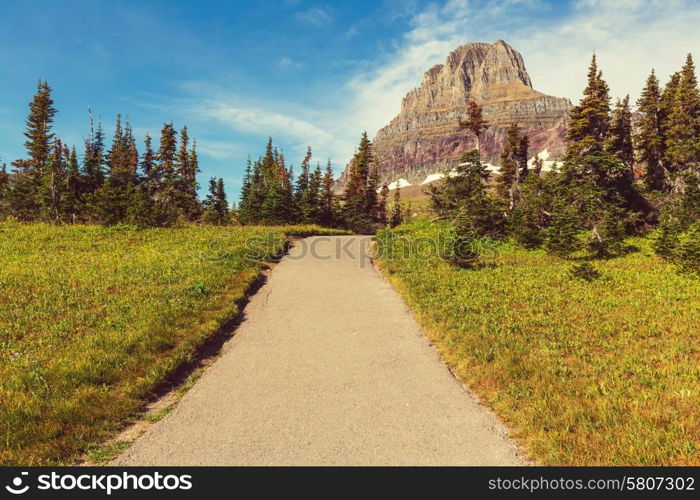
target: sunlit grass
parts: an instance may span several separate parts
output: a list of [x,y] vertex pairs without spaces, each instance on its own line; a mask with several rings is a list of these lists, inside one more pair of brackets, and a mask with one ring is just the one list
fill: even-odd
[[[425,261],[410,255],[383,259],[379,264],[410,304],[445,359],[465,381],[513,428],[515,437],[535,460],[543,464],[612,465],[644,465],[700,464],[700,279],[678,273],[676,269],[653,254],[649,240],[639,238],[629,241],[639,250],[624,256],[595,263],[603,278],[590,282],[569,278],[570,263],[537,250],[527,250],[505,243],[499,248],[491,266],[471,270],[455,268],[435,257]],[[435,238],[442,225],[419,222],[399,229],[410,239]]]
[[[236,227],[196,227],[173,229],[104,228],[89,226],[14,225],[0,225],[0,464],[45,464],[68,463],[88,446],[113,433],[127,418],[139,409],[153,388],[182,363],[190,359],[202,343],[238,312],[238,303],[259,274],[262,261],[282,251],[287,234],[317,234],[328,231],[311,226],[290,228]],[[267,241],[264,246],[257,242],[255,253],[244,244],[254,237]]]

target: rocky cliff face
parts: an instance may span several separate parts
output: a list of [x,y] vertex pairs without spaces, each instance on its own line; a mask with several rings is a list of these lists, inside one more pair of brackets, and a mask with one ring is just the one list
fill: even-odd
[[378,131],[374,139],[374,149],[383,179],[387,183],[403,177],[412,183],[420,183],[431,173],[439,172],[454,164],[464,152],[476,147],[471,133],[458,131],[458,120],[466,118],[467,104],[471,98],[481,106],[489,127],[483,132],[480,140],[482,156],[486,162],[497,164],[507,127],[513,122],[519,125],[521,132],[530,135],[530,157],[544,150],[548,150],[551,160],[560,157],[563,150],[567,116],[571,104],[568,99],[548,96],[534,90],[520,54],[502,40],[492,43],[470,43],[459,47],[450,54],[444,64],[437,65],[427,71],[419,87],[409,92],[402,100],[401,111],[388,125]]

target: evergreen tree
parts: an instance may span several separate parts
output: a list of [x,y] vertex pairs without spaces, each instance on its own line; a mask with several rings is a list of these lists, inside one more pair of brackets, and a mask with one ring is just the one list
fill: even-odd
[[313,210],[312,197],[310,191],[310,163],[312,156],[311,148],[309,147],[305,156],[301,163],[300,170],[301,170],[296,182],[294,193],[295,200],[298,212],[299,221],[305,223],[311,223],[313,218]]
[[[387,185],[383,184],[380,190],[380,195],[378,200],[378,204],[376,214],[376,221],[379,225],[383,227],[388,224],[387,209],[389,194],[389,189]],[[400,191],[400,187],[398,185],[395,189],[395,191]]]
[[467,109],[467,119],[463,121],[464,120],[459,119],[458,124],[458,130],[467,130],[471,132],[475,139],[475,149],[480,152],[480,138],[482,131],[489,126],[483,116],[482,109],[474,100],[470,100]]
[[627,168],[632,169],[634,161],[634,152],[632,138],[632,116],[629,104],[629,94],[622,100],[618,100],[612,114],[609,136],[607,139],[607,150],[619,158]]
[[508,200],[511,209],[515,206],[515,185],[518,174],[518,159],[519,141],[520,141],[517,124],[512,123],[507,130],[503,148],[500,157],[500,174],[497,180],[497,192],[503,199]]
[[204,209],[204,220],[208,223],[216,225],[226,225],[229,221],[229,208],[222,178],[217,179],[212,177],[209,182],[209,193],[203,203]]
[[238,218],[241,224],[248,224],[254,222],[252,200],[252,164],[250,155],[247,160],[244,176],[242,182],[242,186],[240,194],[239,209],[239,213]]
[[98,121],[98,126],[96,132],[94,129],[92,115],[90,115],[90,136],[85,142],[85,148],[83,169],[85,181],[82,190],[84,194],[90,195],[94,193],[103,185],[104,179],[104,133],[102,127],[102,123]]
[[84,182],[79,165],[75,146],[73,146],[68,156],[68,168],[66,174],[65,197],[62,211],[70,222],[75,223],[80,213],[81,209],[82,193]]
[[644,182],[648,190],[657,191],[664,189],[666,177],[663,161],[664,155],[664,131],[663,127],[664,115],[662,103],[662,95],[658,80],[653,69],[637,102],[638,111],[640,115],[638,126],[638,132],[635,137],[640,162],[644,165]]
[[465,238],[480,237],[494,237],[503,232],[503,213],[498,205],[487,192],[484,183],[489,177],[488,169],[481,161],[477,149],[464,154],[455,171],[455,175],[446,175],[442,185],[429,184],[425,191],[430,195],[432,207],[440,216],[451,219],[456,222],[458,235]]
[[700,92],[698,88],[692,56],[688,54],[686,62],[681,71],[669,113],[666,134],[666,146],[665,159],[675,187],[679,188],[683,179],[683,173],[694,164],[700,162]]
[[155,164],[155,155],[152,146],[152,137],[146,132],[144,143],[144,150],[140,164],[141,170],[141,182],[149,193],[154,192],[159,183],[159,179],[155,178],[156,169]]
[[51,131],[54,116],[56,112],[53,99],[51,97],[51,89],[45,79],[39,81],[37,91],[30,105],[30,112],[26,121],[27,129],[25,133],[26,140],[24,144],[28,153],[31,171],[37,176],[40,176],[42,171],[46,168],[51,160],[53,139],[54,135]]
[[602,78],[602,72],[598,69],[595,55],[594,53],[588,73],[588,82],[582,99],[579,104],[571,109],[569,127],[566,138],[568,142],[567,158],[573,158],[583,156],[589,153],[602,150],[610,125],[610,100],[608,86]]
[[326,167],[322,182],[322,187],[320,203],[321,205],[320,220],[320,224],[325,227],[333,227],[335,224],[333,187],[333,173],[330,159],[329,157]]
[[173,192],[175,199],[175,203],[181,213],[187,220],[192,221],[197,219],[199,215],[199,205],[197,197],[197,189],[196,176],[198,169],[198,158],[195,144],[189,150],[189,137],[187,128],[185,125],[181,130],[180,135],[179,146],[175,160],[175,184]]
[[378,214],[380,208],[379,203],[378,190],[379,192],[380,177],[377,165],[373,164],[370,169],[370,173],[366,184],[364,198],[365,204],[365,208],[364,210],[371,220],[375,222],[380,222]]
[[9,195],[10,204],[13,216],[24,221],[37,220],[47,200],[44,195],[40,196],[40,190],[45,190],[46,175],[49,170],[52,154],[53,134],[51,130],[54,116],[56,112],[51,94],[51,89],[46,80],[39,80],[37,91],[29,105],[30,110],[26,122],[25,143],[28,159],[13,161],[14,177]]
[[0,221],[1,221],[10,215],[10,205],[9,192],[10,188],[9,179],[9,175],[7,171],[7,167],[5,163],[0,163]]
[[529,142],[529,137],[526,135],[521,136],[519,141],[517,150],[516,161],[518,166],[518,170],[517,183],[521,184],[528,175],[528,164]]
[[358,232],[373,232],[372,223],[372,214],[368,213],[367,209],[372,203],[365,198],[369,192],[368,185],[370,178],[370,170],[374,161],[371,142],[368,138],[367,133],[363,132],[359,145],[350,163],[349,170],[349,177],[343,197],[344,201],[344,217],[348,225]]
[[54,141],[53,151],[47,163],[43,168],[41,175],[39,193],[39,203],[41,207],[42,218],[47,221],[58,222],[61,220],[61,208],[65,191],[66,165],[65,166],[63,146],[61,140],[57,138]]
[[390,211],[390,216],[389,225],[393,228],[399,225],[403,222],[403,213],[401,201],[400,189],[396,188],[394,193]]
[[173,126],[172,122],[163,124],[161,132],[160,145],[156,157],[156,162],[153,176],[156,181],[156,198],[166,204],[172,203],[176,199],[177,181],[176,168],[177,134]]

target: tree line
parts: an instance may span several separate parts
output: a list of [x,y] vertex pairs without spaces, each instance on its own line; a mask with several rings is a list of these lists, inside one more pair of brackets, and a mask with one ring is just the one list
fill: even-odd
[[392,202],[389,201],[389,188],[381,183],[377,168],[373,161],[371,141],[364,132],[348,169],[348,180],[344,193],[335,193],[334,188],[335,183],[330,158],[323,171],[319,163],[311,167],[312,151],[309,146],[300,166],[300,173],[295,177],[292,165],[287,168],[285,156],[274,146],[271,137],[267,142],[265,154],[253,162],[248,160],[242,185],[240,200],[236,213],[238,221],[243,224],[317,224],[328,227],[340,227],[349,228],[361,233],[374,233],[376,229],[388,225],[397,226],[402,220],[400,193],[396,188]]
[[48,82],[42,79],[29,106],[25,135],[26,158],[15,160],[9,173],[5,164],[0,167],[0,219],[10,216],[22,221],[42,221],[56,223],[98,223],[108,225],[123,223],[145,226],[165,226],[203,220],[221,224],[229,217],[222,182],[214,180],[214,187],[204,204],[197,197],[197,175],[200,171],[195,140],[190,139],[186,125],[178,132],[170,122],[162,126],[159,143],[155,150],[150,135],[146,134],[143,149],[139,152],[131,124],[117,116],[111,147],[107,149],[105,134],[100,121],[95,129],[91,115],[89,134],[80,160],[75,146],[69,146],[53,133],[52,128],[56,111]]
[[[653,69],[637,102],[636,116],[631,110],[629,95],[612,105],[608,87],[593,55],[582,100],[570,110],[566,152],[562,163],[543,173],[543,162],[537,157],[528,164],[528,137],[520,134],[516,123],[509,126],[501,156],[501,166],[494,193],[488,188],[489,172],[481,161],[478,149],[465,154],[453,175],[448,175],[442,184],[427,187],[434,211],[454,221],[456,230],[455,248],[471,250],[454,252],[453,259],[464,265],[474,265],[475,239],[511,237],[526,247],[542,247],[565,258],[582,252],[589,258],[605,258],[630,250],[625,241],[627,237],[658,227],[655,249],[659,254],[688,268],[700,269],[700,98],[692,56],[688,55],[683,69],[673,74],[662,89]],[[477,137],[488,125],[474,103],[460,129],[467,129]]]

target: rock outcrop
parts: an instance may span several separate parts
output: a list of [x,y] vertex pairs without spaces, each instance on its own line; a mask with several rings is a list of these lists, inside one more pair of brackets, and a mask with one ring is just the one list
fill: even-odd
[[546,149],[553,160],[559,158],[563,151],[568,112],[572,104],[568,99],[549,96],[534,90],[521,55],[506,43],[500,40],[494,43],[470,43],[459,47],[450,54],[444,64],[436,65],[426,72],[419,87],[409,92],[402,100],[401,111],[389,124],[378,131],[374,139],[374,150],[383,180],[388,183],[402,177],[412,183],[420,183],[429,175],[454,165],[461,155],[475,146],[475,139],[467,132],[458,131],[458,120],[465,119],[468,102],[472,99],[481,106],[489,126],[482,134],[480,139],[482,156],[485,161],[497,164],[507,127],[515,121],[530,140],[530,157]]

